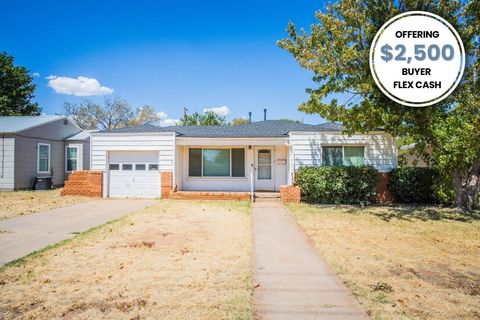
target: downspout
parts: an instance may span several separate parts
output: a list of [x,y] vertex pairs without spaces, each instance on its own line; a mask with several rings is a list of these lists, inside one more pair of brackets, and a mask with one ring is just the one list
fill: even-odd
[[0,178],[4,178],[4,171],[5,155],[5,145],[4,147],[5,141],[5,134],[2,134],[2,167],[1,174]]

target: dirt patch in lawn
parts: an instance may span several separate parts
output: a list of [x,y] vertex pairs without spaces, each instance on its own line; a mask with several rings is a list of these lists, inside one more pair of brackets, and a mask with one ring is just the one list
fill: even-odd
[[452,210],[435,208],[407,207],[401,208],[377,207],[367,208],[318,206],[302,204],[288,206],[296,219],[313,241],[320,254],[325,258],[340,277],[366,307],[373,318],[378,319],[480,319],[480,223],[476,214],[465,216]]
[[13,217],[32,214],[47,210],[71,205],[91,200],[93,198],[77,196],[60,196],[61,189],[54,189],[56,190],[40,191],[24,191],[4,192],[0,192],[0,220],[8,219]]
[[252,314],[251,299],[251,227],[248,203],[240,202],[162,201],[157,204],[130,215],[117,222],[79,236],[70,242],[31,258],[21,265],[8,267],[0,272],[0,314],[3,312],[6,319],[49,319],[53,318],[78,319],[250,319]]

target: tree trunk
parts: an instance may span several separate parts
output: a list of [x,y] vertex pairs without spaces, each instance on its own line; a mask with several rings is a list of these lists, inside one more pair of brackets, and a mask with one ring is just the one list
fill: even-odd
[[454,204],[454,206],[458,207],[464,211],[468,211],[470,212],[474,210],[477,204],[477,200],[480,190],[480,159],[477,159],[469,169],[465,170],[455,170],[453,174],[453,186],[455,191],[456,197]]

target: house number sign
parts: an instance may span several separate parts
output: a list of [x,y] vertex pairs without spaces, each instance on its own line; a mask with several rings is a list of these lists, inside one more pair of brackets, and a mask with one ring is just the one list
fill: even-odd
[[412,11],[395,16],[384,24],[377,33],[370,48],[370,67],[374,80],[383,93],[396,102],[403,105],[415,107],[422,107],[434,104],[444,99],[456,88],[462,77],[465,65],[465,51],[461,38],[453,27],[444,19],[432,13],[420,11]]

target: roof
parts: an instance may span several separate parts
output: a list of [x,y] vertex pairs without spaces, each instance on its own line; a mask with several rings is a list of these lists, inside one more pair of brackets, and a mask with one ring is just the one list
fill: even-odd
[[15,133],[19,132],[35,127],[39,126],[58,120],[62,119],[67,118],[66,116],[50,115],[42,115],[38,116],[0,116],[0,133]]
[[88,139],[93,132],[97,132],[99,130],[84,130],[76,134],[65,139],[67,141],[71,141],[75,140],[76,141],[80,140],[84,140]]
[[225,138],[257,138],[284,137],[288,136],[288,133],[294,131],[342,131],[344,127],[340,124],[332,123],[325,123],[317,125],[312,125],[299,123],[295,123],[278,120],[266,120],[245,125],[233,126],[177,126],[161,127],[150,124],[140,126],[115,129],[106,132],[111,133],[143,133],[170,132],[174,133],[179,137]]

